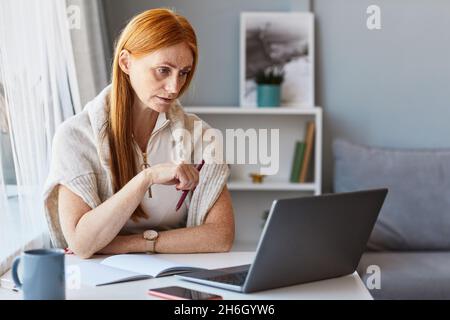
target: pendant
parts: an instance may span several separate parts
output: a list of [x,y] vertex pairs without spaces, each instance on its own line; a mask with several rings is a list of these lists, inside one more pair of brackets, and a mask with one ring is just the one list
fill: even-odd
[[[143,170],[150,167],[150,164],[148,164],[147,159],[147,154],[145,153],[143,153],[144,164],[143,162],[142,167]],[[148,197],[151,198],[152,198],[152,194],[151,187],[150,185],[148,188]]]
[[152,195],[151,186],[149,186],[148,191],[148,197],[151,198],[152,198]]

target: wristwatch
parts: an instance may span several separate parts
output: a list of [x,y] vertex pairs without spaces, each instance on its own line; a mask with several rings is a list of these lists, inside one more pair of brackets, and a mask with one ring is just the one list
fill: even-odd
[[145,232],[144,230],[143,237],[144,239],[148,240],[149,246],[150,244],[150,248],[148,251],[148,252],[155,253],[155,247],[156,241],[159,235],[159,234],[157,231],[153,230],[146,230]]

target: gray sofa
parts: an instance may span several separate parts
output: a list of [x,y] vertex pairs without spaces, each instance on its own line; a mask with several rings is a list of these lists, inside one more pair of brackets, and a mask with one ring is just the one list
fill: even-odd
[[[334,166],[334,192],[343,192],[382,187],[387,187],[389,192],[367,245],[367,252],[363,255],[357,271],[375,299],[450,299],[450,150],[408,150],[367,147],[340,140],[333,142]],[[377,287],[373,271],[373,265],[379,268],[380,281]]]

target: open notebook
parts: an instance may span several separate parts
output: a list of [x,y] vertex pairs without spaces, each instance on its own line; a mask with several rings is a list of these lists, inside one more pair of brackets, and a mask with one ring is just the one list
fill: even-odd
[[161,258],[156,255],[142,254],[122,254],[109,257],[100,262],[84,261],[79,264],[81,281],[84,284],[92,286],[98,286],[122,282],[138,280],[156,277],[161,277],[204,269],[183,265]]

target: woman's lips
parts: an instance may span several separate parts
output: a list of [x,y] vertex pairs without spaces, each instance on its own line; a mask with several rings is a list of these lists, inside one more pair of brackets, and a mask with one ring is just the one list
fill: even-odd
[[172,99],[164,98],[157,96],[157,97],[161,102],[166,103],[170,103],[174,100]]

